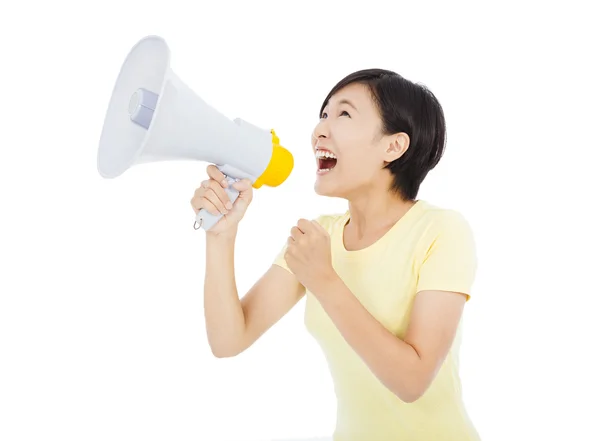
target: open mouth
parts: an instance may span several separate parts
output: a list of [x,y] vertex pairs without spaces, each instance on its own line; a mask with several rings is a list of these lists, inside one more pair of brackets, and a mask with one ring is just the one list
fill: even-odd
[[320,148],[316,150],[315,156],[317,160],[317,172],[320,174],[326,173],[332,170],[336,166],[337,162],[337,156],[333,152]]

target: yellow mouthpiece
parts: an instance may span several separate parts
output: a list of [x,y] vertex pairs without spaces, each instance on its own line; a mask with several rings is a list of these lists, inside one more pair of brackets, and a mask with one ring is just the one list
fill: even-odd
[[294,160],[292,154],[286,149],[279,144],[280,141],[274,130],[271,130],[272,137],[273,151],[270,161],[266,169],[260,177],[254,182],[253,187],[257,189],[264,185],[275,187],[280,185],[289,177],[294,165]]

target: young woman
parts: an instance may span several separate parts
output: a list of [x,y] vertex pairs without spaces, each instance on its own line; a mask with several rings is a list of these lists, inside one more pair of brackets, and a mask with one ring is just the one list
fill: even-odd
[[442,158],[446,139],[445,119],[441,106],[431,91],[390,71],[374,69],[355,72],[339,82],[324,100],[313,135],[312,149],[317,161],[316,192],[321,195],[348,199],[348,210],[341,214],[325,214],[314,220],[300,219],[271,267],[240,301],[234,279],[234,244],[238,225],[252,199],[252,188],[247,180],[233,184],[241,193],[232,208],[221,184],[223,176],[215,166],[208,166],[209,178],[196,191],[191,203],[196,213],[201,209],[226,214],[207,234],[206,271],[204,298],[207,336],[215,357],[231,357],[245,350],[306,295],[305,325],[324,350],[333,376],[338,403],[335,441],[471,441],[480,439],[463,405],[458,367],[458,354],[463,307],[470,297],[477,266],[475,245],[471,227],[458,211],[439,207],[417,198],[420,184]]

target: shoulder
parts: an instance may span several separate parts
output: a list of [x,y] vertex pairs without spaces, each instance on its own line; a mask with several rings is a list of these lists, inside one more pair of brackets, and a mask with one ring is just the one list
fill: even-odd
[[434,238],[441,235],[452,234],[466,234],[471,235],[472,231],[471,224],[465,215],[460,211],[456,209],[444,207],[424,202],[423,215],[421,218],[428,236]]
[[324,214],[320,215],[314,219],[322,226],[331,234],[335,229],[340,227],[346,218],[347,212],[342,213],[334,213]]
[[425,259],[433,253],[443,253],[449,255],[455,256],[459,254],[466,255],[474,255],[476,252],[476,242],[474,232],[470,222],[462,212],[456,209],[443,207],[425,203],[423,208],[423,212],[421,217],[421,228],[418,228],[417,253],[418,257]]
[[431,206],[423,216],[425,228],[419,239],[419,245],[415,252],[418,268],[418,282],[417,291],[448,291],[466,293],[469,300],[478,264],[477,251],[473,234],[470,224],[463,213],[455,209],[435,207]]

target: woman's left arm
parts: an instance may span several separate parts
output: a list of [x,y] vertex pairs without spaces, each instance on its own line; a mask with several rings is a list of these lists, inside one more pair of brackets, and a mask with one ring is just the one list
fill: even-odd
[[334,277],[327,283],[323,284],[313,292],[346,341],[362,359],[383,384],[402,400],[410,403],[421,397],[434,379],[452,344],[463,310],[466,299],[465,295],[459,293],[429,290],[418,292],[411,313],[409,326],[405,338],[400,339],[390,332],[369,313],[339,277]]
[[317,222],[301,219],[292,231],[285,257],[289,267],[299,280],[319,301],[346,341],[363,360],[384,385],[405,402],[413,402],[423,395],[437,374],[452,345],[475,274],[477,263],[474,240],[470,226],[459,213],[450,212],[432,230],[432,236],[425,239],[427,251],[421,258],[416,294],[404,339],[400,339],[389,331],[371,315],[332,268],[329,234]]

